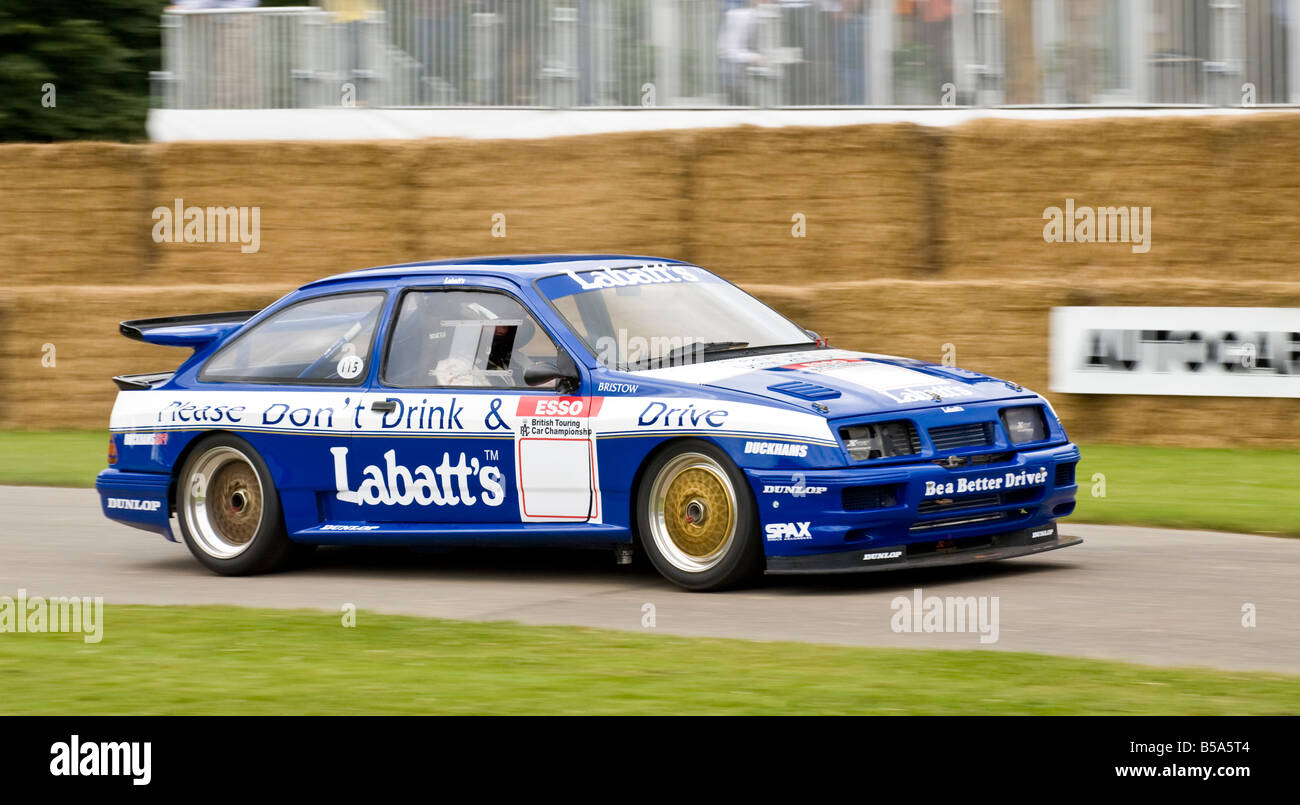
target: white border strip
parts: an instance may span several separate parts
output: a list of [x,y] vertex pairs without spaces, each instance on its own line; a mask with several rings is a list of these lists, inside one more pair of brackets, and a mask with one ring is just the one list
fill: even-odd
[[1109,118],[1236,116],[1273,112],[1300,113],[1300,106],[1272,106],[1248,108],[1184,107],[1111,107],[891,108],[821,109],[493,109],[459,108],[395,109],[353,108],[219,110],[155,109],[149,112],[147,128],[150,139],[158,142],[268,140],[381,140],[435,137],[470,139],[528,139],[623,132],[721,128],[748,125],[769,128],[796,126],[837,126],[908,122],[928,126],[953,126],[980,119],[1035,120],[1069,120]]

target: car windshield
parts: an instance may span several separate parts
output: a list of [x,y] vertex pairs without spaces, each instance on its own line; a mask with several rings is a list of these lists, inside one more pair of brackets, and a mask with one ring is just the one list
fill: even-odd
[[803,347],[815,343],[810,334],[742,290],[695,266],[660,264],[641,267],[570,272],[543,279],[537,284],[575,332],[582,336],[605,366],[619,370],[636,370],[725,358],[744,350],[780,346]]

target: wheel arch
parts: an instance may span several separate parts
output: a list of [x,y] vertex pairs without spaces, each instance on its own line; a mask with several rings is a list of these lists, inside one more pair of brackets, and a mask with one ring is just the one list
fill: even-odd
[[248,442],[235,432],[222,429],[215,429],[201,432],[191,439],[178,455],[171,468],[167,493],[170,512],[176,515],[176,491],[180,476],[194,451],[201,444],[216,436],[232,436]]

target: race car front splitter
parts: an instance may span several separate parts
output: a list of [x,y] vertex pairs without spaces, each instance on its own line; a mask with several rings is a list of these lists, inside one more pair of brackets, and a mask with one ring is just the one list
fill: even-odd
[[1060,535],[1054,522],[1038,526],[985,536],[956,538],[889,546],[871,545],[854,550],[801,556],[768,556],[766,562],[766,573],[771,575],[817,573],[853,573],[910,568],[943,566],[992,561],[1034,554],[1080,544],[1083,538]]

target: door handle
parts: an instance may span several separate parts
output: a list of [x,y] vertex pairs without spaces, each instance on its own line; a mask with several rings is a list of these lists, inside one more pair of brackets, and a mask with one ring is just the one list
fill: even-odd
[[398,406],[395,400],[380,400],[370,403],[370,409],[375,412],[388,413],[394,412]]

